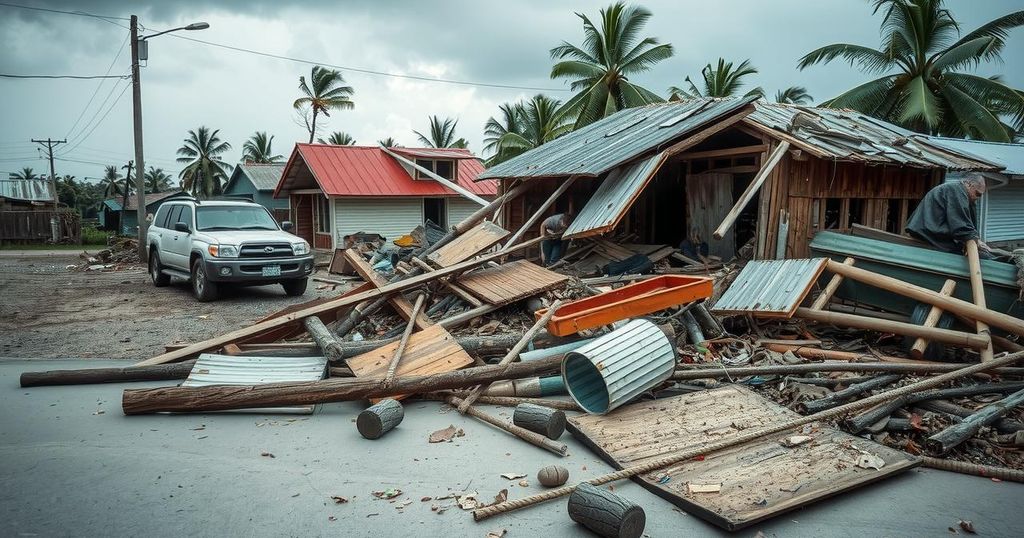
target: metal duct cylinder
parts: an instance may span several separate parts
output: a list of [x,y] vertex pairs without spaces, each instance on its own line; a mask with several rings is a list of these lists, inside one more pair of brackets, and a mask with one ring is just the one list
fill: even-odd
[[626,403],[634,397],[668,379],[674,371],[676,360],[675,350],[671,341],[659,327],[647,320],[637,319],[573,351],[566,353],[562,363],[562,377],[570,395],[583,410],[593,414],[605,414]]

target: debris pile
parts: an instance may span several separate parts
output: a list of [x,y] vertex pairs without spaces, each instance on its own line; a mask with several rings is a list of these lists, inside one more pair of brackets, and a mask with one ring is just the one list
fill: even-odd
[[100,271],[119,270],[130,267],[135,267],[142,263],[138,253],[138,243],[136,239],[130,238],[118,238],[107,248],[92,255],[87,252],[83,252],[78,256],[83,260],[75,269],[79,271]]

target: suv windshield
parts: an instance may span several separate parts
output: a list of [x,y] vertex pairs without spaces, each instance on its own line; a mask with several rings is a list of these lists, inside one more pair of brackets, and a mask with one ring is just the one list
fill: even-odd
[[196,213],[196,225],[198,230],[278,230],[277,223],[262,206],[220,206],[206,207],[198,206]]

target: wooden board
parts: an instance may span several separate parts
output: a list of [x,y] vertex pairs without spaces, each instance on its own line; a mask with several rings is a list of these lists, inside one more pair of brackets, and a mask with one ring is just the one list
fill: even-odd
[[[474,364],[473,360],[451,335],[441,325],[434,325],[422,331],[413,333],[410,337],[401,361],[396,370],[397,376],[412,375],[427,375],[456,370]],[[347,359],[346,362],[356,377],[384,376],[399,344],[397,341],[361,355]],[[409,395],[391,396],[401,400]],[[380,399],[370,399],[375,403]]]
[[427,260],[439,267],[447,267],[468,259],[485,250],[508,236],[510,232],[489,221],[484,221],[468,231],[429,255]]
[[[257,324],[289,315],[295,312],[322,305],[335,299],[365,292],[377,288],[373,284],[364,282],[344,292],[338,296],[331,296],[315,299],[286,307],[257,321]],[[238,339],[235,344],[269,343],[290,338],[307,333],[300,319],[293,323],[285,325],[248,337]],[[316,314],[327,326],[349,312],[351,307],[345,306],[324,311]]]
[[346,262],[344,254],[347,249],[335,249],[332,259],[329,266],[328,272],[332,274],[339,274],[350,275],[354,274],[351,267]]
[[562,285],[569,277],[543,268],[524,259],[504,264],[498,267],[482,269],[458,278],[459,285],[482,300],[493,305],[504,305],[535,295]]
[[[890,476],[918,465],[920,460],[903,452],[819,424],[767,437],[760,440],[633,478],[644,487],[685,510],[727,530],[736,530],[785,512]],[[568,418],[568,429],[611,465],[621,468],[655,460],[688,447],[737,435],[740,431],[794,418],[797,414],[738,385],[728,385],[720,388],[625,406],[606,416],[584,415]],[[866,453],[880,458],[886,463],[878,470],[858,467],[857,460]],[[797,434],[811,436],[814,440],[791,448],[784,447],[779,441]],[[719,493],[691,493],[688,484],[695,487],[722,484]]]
[[[686,176],[686,194],[688,223],[689,229],[695,229],[709,246],[709,254],[729,259],[735,254],[735,241],[733,232],[728,234],[719,241],[714,238],[713,233],[733,207],[733,179],[731,174],[700,174]],[[679,230],[684,234],[689,230]]]
[[[365,280],[373,284],[378,288],[385,286],[388,282],[378,272],[374,270],[362,256],[353,249],[346,249],[344,253],[344,260]],[[388,299],[389,304],[394,308],[403,319],[407,321],[411,318],[413,307],[412,303],[400,294],[395,294]],[[421,330],[433,325],[432,321],[422,312],[417,316],[416,327]]]

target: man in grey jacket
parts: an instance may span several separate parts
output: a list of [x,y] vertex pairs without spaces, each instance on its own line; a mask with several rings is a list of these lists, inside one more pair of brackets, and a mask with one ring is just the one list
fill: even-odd
[[987,191],[983,175],[976,173],[968,174],[962,181],[944,183],[932,189],[924,196],[919,205],[907,222],[906,230],[912,237],[925,241],[941,251],[963,254],[968,240],[977,240],[980,258],[993,258],[986,243],[982,242],[976,224],[975,202]]

